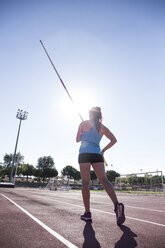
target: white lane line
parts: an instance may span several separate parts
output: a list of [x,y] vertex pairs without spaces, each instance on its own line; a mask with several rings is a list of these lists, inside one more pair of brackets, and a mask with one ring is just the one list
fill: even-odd
[[[163,210],[154,209],[150,208],[139,207],[135,206],[125,205],[125,207],[137,209],[141,210],[150,211],[162,213],[165,213],[165,211]],[[96,203],[100,205],[98,206],[112,206],[112,204],[100,201],[95,201],[91,200],[91,205],[92,203],[94,204]],[[79,199],[75,197],[71,197],[65,196],[64,197],[71,200],[77,200],[82,201],[82,199]],[[63,198],[63,196],[59,196],[59,195],[56,197]],[[50,198],[48,199],[51,199],[53,196],[49,195]],[[33,195],[36,196],[35,192]],[[46,195],[45,197],[47,197]],[[37,195],[38,197],[38,194]]]
[[50,228],[45,224],[39,220],[31,214],[26,210],[20,206],[12,200],[6,196],[2,194],[0,194],[16,206],[26,214],[32,219],[36,222],[51,234],[56,238],[59,240],[68,247],[71,248],[79,248],[67,240],[62,236]]
[[[141,222],[155,225],[165,227],[165,224],[163,224],[155,222],[145,220],[132,217],[126,216],[127,219],[135,220]],[[64,202],[62,201],[49,198],[48,198],[49,200],[60,203],[70,205],[76,207],[83,208],[84,210],[84,206],[82,206],[66,202]],[[114,215],[116,214],[109,212],[107,212],[102,210],[91,208],[91,210],[107,214]],[[43,197],[41,196],[37,197],[43,199]]]
[[[155,222],[145,220],[137,218],[126,216],[126,219],[136,220],[137,221],[146,223],[155,225],[165,227],[165,224],[163,224]],[[57,200],[51,199],[49,197],[49,200],[64,204],[70,205],[76,207],[84,208],[84,206],[82,206],[70,203]],[[91,208],[91,210],[107,214],[114,215],[116,214],[109,212],[107,212],[102,210]]]
[[[142,210],[151,211],[163,213],[165,212],[164,210],[160,210],[149,208],[139,207],[127,205],[124,206],[126,207],[133,208]],[[91,205],[93,203],[94,204],[95,203],[100,204],[101,202],[101,205],[105,205],[106,206],[107,205],[112,206],[112,204],[100,201],[92,201],[91,199]],[[77,200],[82,201],[82,199],[74,198],[63,196],[66,198],[72,200]],[[59,198],[63,198],[64,197],[58,196]]]
[[124,205],[127,207],[132,208],[145,210],[149,211],[153,211],[163,213],[165,212],[164,210],[160,210],[148,208],[138,207],[134,206]]

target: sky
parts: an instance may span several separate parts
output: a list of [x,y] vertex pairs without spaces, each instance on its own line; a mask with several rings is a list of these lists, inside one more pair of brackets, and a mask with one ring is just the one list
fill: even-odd
[[[154,1],[150,0],[114,0],[44,0],[14,0],[0,0],[0,71],[0,114],[1,118],[0,127],[0,162],[3,162],[3,156],[7,153],[13,153],[15,145],[19,122],[16,118],[17,109],[22,109],[29,112],[27,120],[22,122],[17,151],[21,152],[24,157],[24,162],[36,166],[38,158],[42,156],[52,156],[55,162],[55,166],[60,173],[64,166],[71,165],[79,170],[77,159],[80,144],[75,141],[77,130],[81,121],[75,109],[82,113],[83,119],[88,119],[88,110],[94,106],[101,106],[103,115],[103,124],[108,127],[116,137],[118,142],[104,154],[108,165],[105,170],[112,169],[122,174],[135,173],[160,170],[165,174],[165,116],[164,112],[165,104],[165,75],[164,71],[165,59],[165,0]],[[51,65],[41,45],[41,39],[74,101],[74,106],[70,101]],[[101,149],[109,142],[104,136],[101,142]]]

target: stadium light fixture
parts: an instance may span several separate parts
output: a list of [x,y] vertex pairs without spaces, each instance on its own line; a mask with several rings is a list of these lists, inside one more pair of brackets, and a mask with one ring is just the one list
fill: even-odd
[[17,113],[16,118],[20,120],[18,130],[16,142],[14,153],[12,163],[12,165],[10,177],[10,182],[12,182],[13,173],[14,169],[15,160],[16,158],[16,154],[18,142],[19,136],[21,125],[22,120],[26,120],[28,115],[28,113],[29,112],[18,109]]

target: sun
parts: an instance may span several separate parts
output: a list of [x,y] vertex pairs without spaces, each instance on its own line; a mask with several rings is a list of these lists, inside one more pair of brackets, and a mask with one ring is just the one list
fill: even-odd
[[72,93],[73,104],[72,102],[66,94],[62,97],[59,103],[59,108],[61,112],[65,119],[69,119],[73,117],[74,119],[74,116],[80,114],[83,118],[83,120],[89,119],[89,111],[92,107],[96,105],[96,101],[94,95],[92,95],[89,91],[87,92],[84,90],[74,90]]

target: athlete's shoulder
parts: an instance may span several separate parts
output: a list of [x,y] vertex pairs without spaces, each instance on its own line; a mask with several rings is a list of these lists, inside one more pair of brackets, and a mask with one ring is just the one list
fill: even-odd
[[109,131],[109,130],[106,126],[101,123],[101,130],[104,135],[105,133],[105,132]]
[[101,129],[105,129],[107,127],[101,123],[100,122]]
[[92,128],[92,124],[90,120],[85,120],[87,121],[83,121],[80,125],[81,125],[81,128],[82,132],[86,132],[90,130]]
[[86,121],[82,121],[80,125],[84,126],[89,125],[91,125],[91,121],[89,120],[84,120]]

